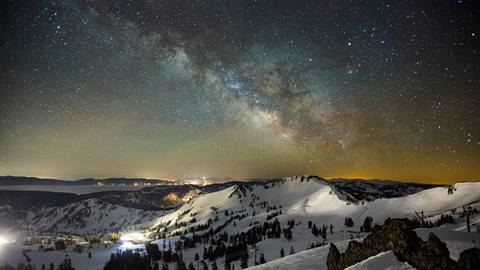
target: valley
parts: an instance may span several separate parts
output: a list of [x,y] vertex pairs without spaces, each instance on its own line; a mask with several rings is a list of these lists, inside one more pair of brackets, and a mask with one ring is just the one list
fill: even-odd
[[[460,183],[450,186],[421,185],[390,182],[339,179],[329,180],[314,176],[297,176],[257,183],[228,183],[203,186],[187,185],[158,185],[135,191],[114,191],[77,195],[60,193],[57,201],[51,200],[47,204],[42,201],[43,196],[50,197],[54,193],[29,195],[30,201],[22,205],[17,192],[13,195],[8,191],[0,191],[2,198],[1,214],[4,231],[14,231],[18,235],[15,243],[2,244],[2,252],[10,264],[26,263],[22,250],[26,250],[35,265],[50,264],[49,260],[58,264],[68,255],[76,269],[101,269],[110,258],[110,254],[128,250],[136,250],[146,255],[145,243],[157,244],[162,252],[170,251],[173,258],[158,260],[173,269],[178,269],[178,253],[186,265],[192,264],[197,269],[204,264],[211,268],[215,265],[219,269],[241,269],[246,265],[261,269],[327,269],[326,262],[329,244],[334,243],[342,252],[352,239],[361,240],[369,234],[375,224],[381,225],[388,218],[406,218],[423,222],[423,226],[415,231],[424,239],[429,232],[433,232],[446,243],[453,259],[458,259],[459,254],[467,248],[480,247],[480,234],[476,232],[479,228],[480,188],[479,183]],[[383,262],[390,265],[395,269],[414,269],[398,261],[392,253],[385,252],[351,269],[370,269],[365,266]],[[37,238],[41,234],[47,242],[76,238],[65,250],[40,251],[38,242],[24,240]],[[466,207],[469,211],[470,232],[467,232]],[[73,251],[77,246],[82,246],[83,253]]]

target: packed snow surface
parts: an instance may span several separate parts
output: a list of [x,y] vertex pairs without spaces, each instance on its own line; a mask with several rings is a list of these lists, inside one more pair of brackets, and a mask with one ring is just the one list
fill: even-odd
[[386,251],[388,252],[383,252],[369,258],[363,261],[349,267],[344,270],[411,270],[415,269],[407,263],[398,261],[398,260],[392,251]]

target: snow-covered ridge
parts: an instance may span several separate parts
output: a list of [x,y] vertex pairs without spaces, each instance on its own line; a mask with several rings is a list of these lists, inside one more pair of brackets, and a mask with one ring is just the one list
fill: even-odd
[[[337,227],[343,226],[345,217],[351,217],[357,229],[367,216],[372,216],[375,223],[381,223],[388,217],[415,217],[415,212],[420,213],[427,217],[440,214],[480,200],[480,183],[459,183],[455,185],[453,194],[448,194],[448,187],[439,187],[423,190],[417,193],[397,198],[383,198],[372,201],[366,201],[352,202],[345,192],[340,191],[326,180],[315,176],[294,176],[252,187],[235,186],[216,192],[200,195],[173,212],[157,219],[150,231],[157,231],[162,227],[168,227],[169,232],[186,230],[190,227],[207,223],[210,218],[212,226],[223,224],[227,219],[223,213],[245,215],[242,219],[237,222],[235,229],[230,226],[226,226],[225,231],[233,231],[244,230],[256,222],[262,222],[274,216],[282,222],[291,219],[299,219],[305,222],[310,220],[315,223],[332,224]],[[183,226],[175,226],[181,222]]]
[[[216,192],[200,195],[173,212],[158,218],[149,230],[149,234],[156,233],[166,226],[168,233],[187,232],[193,227],[211,223],[213,229],[225,226],[224,230],[230,233],[246,230],[253,225],[277,218],[281,221],[285,221],[294,218],[304,219],[309,216],[314,220],[329,220],[335,216],[335,224],[344,222],[338,218],[338,212],[352,203],[344,193],[340,192],[325,179],[315,176],[295,176],[265,183],[264,185],[250,186],[235,186]],[[235,217],[235,221],[227,225],[231,217]],[[324,209],[324,213],[318,213],[318,209]]]
[[[459,183],[450,188],[446,186],[439,186],[427,189],[420,187],[418,192],[412,194],[417,188],[410,190],[407,186],[392,197],[377,197],[362,199],[362,196],[352,196],[345,187],[348,183],[338,186],[335,182],[314,176],[296,176],[254,185],[245,185],[241,183],[211,192],[192,192],[192,196],[174,210],[163,212],[148,211],[124,207],[93,198],[87,201],[75,202],[63,207],[52,207],[41,210],[39,215],[30,214],[28,223],[44,230],[60,231],[66,228],[72,228],[78,234],[109,231],[117,229],[124,231],[134,229],[144,233],[158,244],[163,242],[158,237],[166,236],[168,242],[173,244],[183,238],[177,236],[185,233],[185,237],[212,234],[211,239],[219,239],[222,234],[227,233],[230,237],[274,221],[283,229],[295,224],[291,228],[291,239],[282,233],[281,238],[264,236],[255,245],[258,254],[263,254],[268,263],[255,267],[259,269],[326,269],[325,259],[328,252],[328,243],[335,243],[341,251],[351,238],[360,238],[367,235],[359,230],[366,217],[373,217],[373,223],[381,224],[387,217],[415,217],[417,213],[429,219],[434,220],[444,213],[450,213],[456,208],[458,214],[464,205],[471,205],[480,209],[480,183]],[[354,269],[361,269],[379,263],[388,262],[393,269],[402,269],[406,266],[394,260],[388,252],[357,264]],[[182,250],[183,257],[186,263],[192,262],[196,252],[202,257],[204,247],[208,248],[211,242],[198,242],[195,247]],[[320,228],[324,226],[333,227],[332,231],[328,231],[326,237],[315,235],[308,224],[313,224]],[[464,242],[454,240],[447,243],[454,256],[463,250]],[[357,192],[366,187],[368,192],[383,183],[366,184],[356,183]],[[253,247],[249,246],[248,266],[254,265]],[[459,215],[455,230],[465,230]],[[347,217],[353,220],[354,225],[348,228],[344,222]],[[224,257],[217,257],[217,264],[222,270]],[[175,196],[163,192],[162,198],[166,196],[176,200]],[[286,257],[279,259],[281,248],[285,251]],[[231,262],[239,270],[240,261]],[[296,254],[287,256],[291,249],[295,250]],[[314,244],[323,246],[308,250]],[[159,194],[152,190],[151,195]],[[394,187],[390,190],[397,192]],[[461,236],[466,239],[469,235]],[[227,241],[225,245],[232,244]]]
[[147,211],[115,205],[96,199],[89,199],[69,204],[63,207],[51,207],[40,209],[29,213],[26,223],[26,229],[38,232],[51,232],[56,233],[63,232],[79,234],[79,235],[88,234],[108,233],[114,231],[129,229],[138,229],[148,226],[153,219],[165,212],[159,211]]

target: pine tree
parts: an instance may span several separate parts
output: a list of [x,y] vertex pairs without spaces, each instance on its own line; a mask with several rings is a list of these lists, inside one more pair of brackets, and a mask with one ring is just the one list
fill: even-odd
[[159,260],[160,258],[161,257],[159,248],[157,244],[152,243],[148,243],[144,245],[148,256],[154,260]]
[[204,260],[206,260],[208,256],[208,252],[206,247],[204,245],[203,250],[203,256],[202,256]]
[[241,262],[240,267],[243,269],[248,268],[248,258],[247,256],[243,256],[241,259]]
[[263,253],[261,253],[260,256],[259,260],[259,264],[263,264],[267,262],[266,261]]
[[318,235],[318,229],[316,225],[314,224],[313,223],[312,229],[312,233],[316,238]]
[[364,221],[363,226],[360,227],[364,230],[362,230],[360,231],[367,232],[371,232],[372,228],[372,226],[373,218],[371,216],[367,216]]
[[211,264],[211,270],[218,270],[217,263],[216,265],[216,260],[214,260]]
[[187,268],[184,262],[182,261],[184,260],[179,260],[177,261],[176,270],[187,270]]
[[353,227],[354,225],[353,219],[349,217],[346,217],[345,220],[345,226],[348,227]]
[[224,269],[227,270],[231,270],[231,266],[230,261],[227,257],[227,255],[225,255],[224,260]]

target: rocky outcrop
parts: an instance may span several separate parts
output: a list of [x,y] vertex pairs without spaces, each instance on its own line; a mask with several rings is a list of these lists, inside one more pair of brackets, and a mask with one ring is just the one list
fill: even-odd
[[329,252],[327,256],[327,266],[328,270],[338,270],[346,268],[344,267],[342,257],[337,247],[332,243],[329,248]]
[[405,261],[414,267],[420,270],[470,270],[477,269],[480,261],[480,250],[476,249],[470,249],[462,252],[458,263],[451,259],[446,245],[431,232],[426,242],[418,237],[414,231],[416,224],[408,219],[387,219],[382,226],[375,226],[371,234],[365,238],[364,242],[350,241],[344,253],[340,253],[334,244],[331,244],[327,260],[327,266],[329,270],[340,270],[383,252],[392,250],[400,261]]
[[471,270],[476,269],[480,269],[480,249],[476,248],[472,248],[464,251],[460,254],[457,266],[457,270],[466,269]]
[[410,264],[417,267],[417,269],[454,269],[457,263],[450,258],[449,250],[447,249],[446,244],[441,241],[437,236],[432,233],[430,233],[426,242],[422,242],[418,248],[406,253],[404,257]]

